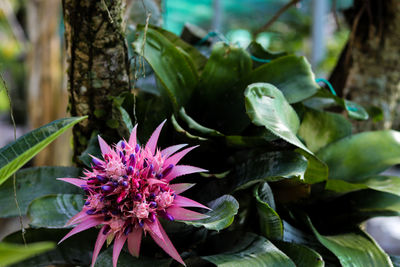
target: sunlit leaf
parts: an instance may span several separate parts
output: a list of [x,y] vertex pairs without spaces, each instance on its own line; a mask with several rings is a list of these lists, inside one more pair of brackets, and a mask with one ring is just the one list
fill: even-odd
[[42,242],[27,244],[29,245],[7,243],[3,242],[0,242],[0,266],[7,266],[11,264],[19,262],[23,260],[34,256],[50,250],[54,248],[55,244],[51,242]]

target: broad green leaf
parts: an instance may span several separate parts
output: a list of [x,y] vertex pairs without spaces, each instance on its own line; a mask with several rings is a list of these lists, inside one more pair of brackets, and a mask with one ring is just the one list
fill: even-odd
[[171,121],[173,126],[175,130],[176,131],[181,134],[185,136],[190,139],[194,139],[198,141],[207,141],[208,139],[203,137],[197,136],[190,133],[181,126],[176,119],[174,115],[171,116]]
[[196,114],[199,121],[203,123],[207,122],[207,126],[219,130],[225,134],[239,134],[249,123],[244,111],[242,92],[246,86],[235,87],[236,83],[242,80],[245,76],[249,74],[252,68],[252,62],[249,55],[244,49],[228,45],[221,42],[214,45],[211,55],[206,64],[203,71],[193,99],[191,105],[187,107],[190,114]]
[[321,149],[316,155],[327,164],[329,168],[329,179],[340,179],[349,182],[358,183],[359,179],[378,174],[393,165],[400,163],[400,132],[389,130],[384,131],[365,132],[343,138]]
[[235,198],[229,195],[224,195],[212,201],[213,202],[208,203],[208,207],[213,209],[206,213],[204,213],[210,217],[204,219],[193,221],[183,221],[184,223],[198,227],[204,227],[208,229],[213,230],[219,231],[226,228],[233,223],[234,217],[237,213],[239,208],[239,204]]
[[280,267],[278,266],[287,267],[292,267],[296,266],[292,260],[265,238],[252,233],[244,233],[240,235],[236,235],[230,234],[229,237],[226,233],[221,240],[225,241],[222,246],[223,252],[219,254],[207,256],[203,256],[202,258],[213,263],[214,264],[219,267],[237,267],[259,267],[269,266]]
[[[145,257],[141,255],[139,258],[134,257],[128,253],[122,251],[118,259],[118,267],[133,267],[131,266],[140,267],[155,267],[153,266],[161,267],[165,267],[170,266],[171,262],[172,262],[172,258],[161,259],[157,258]],[[95,267],[108,267],[113,265],[112,260],[113,251],[113,247],[109,247],[109,248],[100,253],[96,262]]]
[[294,243],[281,241],[278,240],[273,242],[276,246],[288,256],[289,256],[292,261],[299,267],[324,267],[325,265],[324,260],[321,255],[314,250],[306,246]]
[[42,242],[27,244],[26,246],[22,244],[16,244],[10,243],[0,242],[0,266],[4,267],[9,265],[15,263],[19,262],[23,260],[45,252],[50,250],[54,248],[55,244],[52,242]]
[[272,191],[268,184],[269,183],[264,182],[259,185],[255,188],[254,193],[256,200],[256,204],[258,212],[260,225],[260,229],[262,234],[269,239],[277,240],[278,239],[282,239],[283,235],[283,223],[278,214],[275,210],[275,204]]
[[352,183],[341,180],[328,179],[326,184],[325,189],[341,193],[345,193],[358,190],[365,189],[369,188],[378,191],[390,193],[395,195],[400,196],[400,177],[392,176],[372,176],[357,180],[357,183]]
[[124,125],[127,129],[129,132],[129,134],[132,130],[134,126],[133,125],[129,115],[127,111],[121,106],[118,107],[121,114]]
[[98,158],[102,158],[102,156],[100,148],[98,141],[98,132],[96,131],[97,132],[93,132],[88,144],[86,148],[79,157],[79,161],[80,159],[87,167],[91,167],[92,159],[92,158],[90,155],[94,156]]
[[312,225],[310,220],[309,225],[317,238],[326,248],[336,255],[343,267],[352,266],[350,267],[381,266],[393,266],[389,257],[376,243],[369,235],[360,230],[354,232],[328,236],[319,234],[317,230]]
[[304,116],[303,120],[300,126],[298,134],[305,142],[308,148],[313,152],[315,152],[326,145],[344,137],[351,135],[352,131],[352,124],[341,115],[329,112],[315,110],[313,109],[307,109]]
[[198,49],[184,41],[178,36],[168,31],[161,28],[149,25],[149,27],[154,29],[158,31],[159,32],[171,42],[176,46],[179,47],[187,53],[195,64],[196,68],[199,73],[204,67],[207,61],[207,59],[204,55],[200,53]]
[[[80,168],[70,167],[59,167],[36,167],[19,170],[16,174],[16,185],[17,191],[16,191],[18,202],[22,215],[27,214],[28,205],[35,199],[50,194],[82,193],[82,190],[70,184],[55,179],[57,178],[72,177],[78,177],[82,174]],[[0,217],[10,217],[19,215],[14,199],[13,187],[13,183],[12,179],[10,179],[0,186]]]
[[[133,44],[137,54],[145,53],[143,55],[146,60],[151,66],[162,85],[166,90],[173,105],[176,110],[180,107],[185,105],[189,99],[198,81],[198,77],[195,69],[193,69],[194,64],[184,50],[177,47],[161,33],[152,28],[148,28],[146,33],[145,44],[143,45],[143,27],[139,28],[141,34]],[[142,46],[144,48],[142,52]]]
[[304,156],[307,160],[307,169],[304,175],[304,181],[307,183],[312,184],[327,180],[328,176],[328,166],[322,161],[318,158],[299,148],[299,149],[294,150],[298,153]]
[[296,134],[299,128],[299,119],[295,111],[286,100],[281,91],[277,89],[274,85],[265,83],[256,83],[248,86],[245,91],[245,105],[247,113],[253,123],[258,126],[264,126],[273,133],[288,142],[312,154],[297,137]]
[[294,103],[299,102],[312,96],[319,90],[319,85],[315,82],[315,78],[310,65],[304,57],[290,55],[275,59],[269,63],[263,65],[252,71],[245,79],[246,85],[254,83],[268,83],[272,84],[282,91],[283,94],[289,103]]
[[288,55],[287,54],[286,52],[272,52],[265,49],[258,43],[254,41],[252,41],[247,48],[247,50],[251,55],[253,60],[253,64],[257,67],[270,61],[278,58],[284,56]]
[[28,215],[31,219],[30,225],[33,227],[56,228],[63,228],[69,219],[81,211],[84,204],[83,196],[79,194],[59,194],[55,195],[50,195],[35,199],[30,205],[28,209]]
[[45,125],[26,134],[15,141],[0,149],[0,185],[3,183],[15,172],[44,148],[53,141],[60,135],[77,123],[87,118],[88,117],[71,117],[57,120]]
[[[98,230],[94,229],[89,229],[67,239],[52,250],[28,259],[13,265],[13,267],[22,267],[33,266],[37,267],[42,266],[87,266],[91,263],[91,258]],[[71,229],[31,229],[26,229],[25,237],[28,243],[48,241],[59,242]],[[18,243],[23,245],[21,234],[21,232],[16,232],[6,237],[4,241],[9,242]]]

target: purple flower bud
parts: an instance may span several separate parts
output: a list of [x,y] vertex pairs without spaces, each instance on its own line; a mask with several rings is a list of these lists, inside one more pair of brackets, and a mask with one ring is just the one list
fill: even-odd
[[132,232],[132,224],[130,224],[127,226],[126,227],[124,230],[124,234],[127,235],[131,232]]
[[134,196],[134,200],[138,201],[142,199],[142,195],[139,193]]
[[138,144],[136,144],[135,151],[135,153],[138,153],[140,149],[140,145]]
[[88,215],[92,215],[95,214],[96,210],[97,209],[89,209],[91,210],[87,210],[86,212]]
[[131,154],[129,158],[129,164],[132,166],[134,166],[136,162],[136,158],[135,154]]
[[86,206],[90,204],[90,201],[86,201],[84,205],[86,205]]
[[120,184],[116,181],[113,181],[112,183],[114,187],[118,187],[119,185]]
[[163,177],[166,177],[172,170],[174,166],[175,165],[171,164],[167,166],[162,173]]
[[109,185],[104,185],[100,187],[102,188],[101,189],[105,192],[110,192],[114,190],[114,187],[113,187]]
[[122,186],[127,187],[129,186],[129,182],[125,181],[122,181],[121,184]]
[[108,180],[109,179],[101,175],[97,175],[96,177],[98,180],[99,181],[102,183],[106,183]]
[[138,222],[139,226],[142,227],[144,226],[144,222],[142,220]]
[[100,161],[95,158],[92,158],[92,162],[97,166],[101,166],[102,164]]
[[158,205],[157,204],[155,201],[151,201],[149,207],[152,208],[157,208]]
[[104,227],[103,234],[105,235],[109,232],[111,228],[109,227],[111,226],[107,225]]
[[174,221],[174,218],[171,214],[167,213],[166,212],[165,217],[166,219],[170,221]]
[[124,179],[128,179],[128,176],[127,175],[123,175],[122,178]]
[[122,141],[121,144],[121,148],[124,149],[125,149],[126,146],[124,141]]
[[145,157],[143,164],[143,168],[146,168],[148,165],[147,160]]
[[120,158],[124,159],[125,157],[122,151],[119,151],[119,154]]
[[163,178],[163,176],[160,172],[159,174],[156,174],[156,178],[161,179]]
[[156,218],[156,214],[154,213],[150,213],[150,214],[149,218],[151,222],[155,222]]
[[132,166],[129,166],[127,170],[127,175],[131,175],[132,174],[134,169],[133,168]]
[[157,196],[153,193],[151,193],[149,196],[150,199],[153,199]]

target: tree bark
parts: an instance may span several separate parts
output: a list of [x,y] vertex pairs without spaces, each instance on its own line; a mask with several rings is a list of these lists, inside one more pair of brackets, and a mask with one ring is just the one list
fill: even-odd
[[[29,66],[28,99],[28,114],[31,128],[37,128],[55,120],[66,116],[67,98],[67,92],[62,85],[62,68],[61,43],[59,35],[60,16],[61,5],[59,1],[36,0],[27,2],[27,27],[30,43],[30,49],[28,58]],[[70,158],[68,137],[64,135],[47,147],[34,158],[34,165],[68,165],[70,162]]]
[[127,49],[123,32],[123,0],[96,0],[91,1],[81,0],[63,0],[63,8],[65,24],[65,34],[67,47],[68,76],[69,110],[72,116],[81,116],[88,115],[89,118],[73,128],[74,154],[74,161],[79,162],[78,157],[85,149],[93,133],[97,131],[103,135],[118,138],[117,127],[112,115],[112,108],[113,98],[129,90],[129,70]]
[[353,8],[344,13],[352,28],[348,42],[330,78],[331,83],[341,96],[359,103],[366,107],[371,106],[379,107],[383,112],[383,120],[377,122],[371,121],[356,123],[356,131],[363,130],[390,129],[388,128],[400,129],[400,2],[397,0],[388,0],[384,1],[374,0],[367,1],[363,0],[355,0]]

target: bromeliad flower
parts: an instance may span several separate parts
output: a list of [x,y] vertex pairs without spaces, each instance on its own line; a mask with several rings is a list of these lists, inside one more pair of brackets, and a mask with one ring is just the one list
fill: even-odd
[[184,265],[183,261],[160,224],[159,216],[169,220],[193,220],[204,219],[206,215],[186,209],[181,207],[191,207],[208,208],[201,204],[179,195],[194,185],[185,183],[169,184],[173,179],[179,176],[193,173],[207,171],[200,168],[184,165],[177,165],[181,158],[196,147],[191,147],[177,152],[186,145],[175,145],[160,151],[156,146],[160,132],[165,122],[165,120],[153,133],[144,147],[138,145],[136,137],[136,125],[133,130],[128,142],[121,141],[112,148],[100,137],[98,137],[101,150],[103,156],[103,160],[93,157],[92,170],[85,170],[83,178],[60,178],[58,179],[83,188],[87,197],[82,211],[69,220],[68,225],[78,224],[60,242],[75,234],[95,226],[102,225],[96,241],[92,259],[92,267],[105,241],[114,239],[113,254],[113,266],[116,267],[119,255],[126,241],[128,245],[128,249],[131,254],[138,257],[143,232],[148,233],[161,248],[173,258]]

